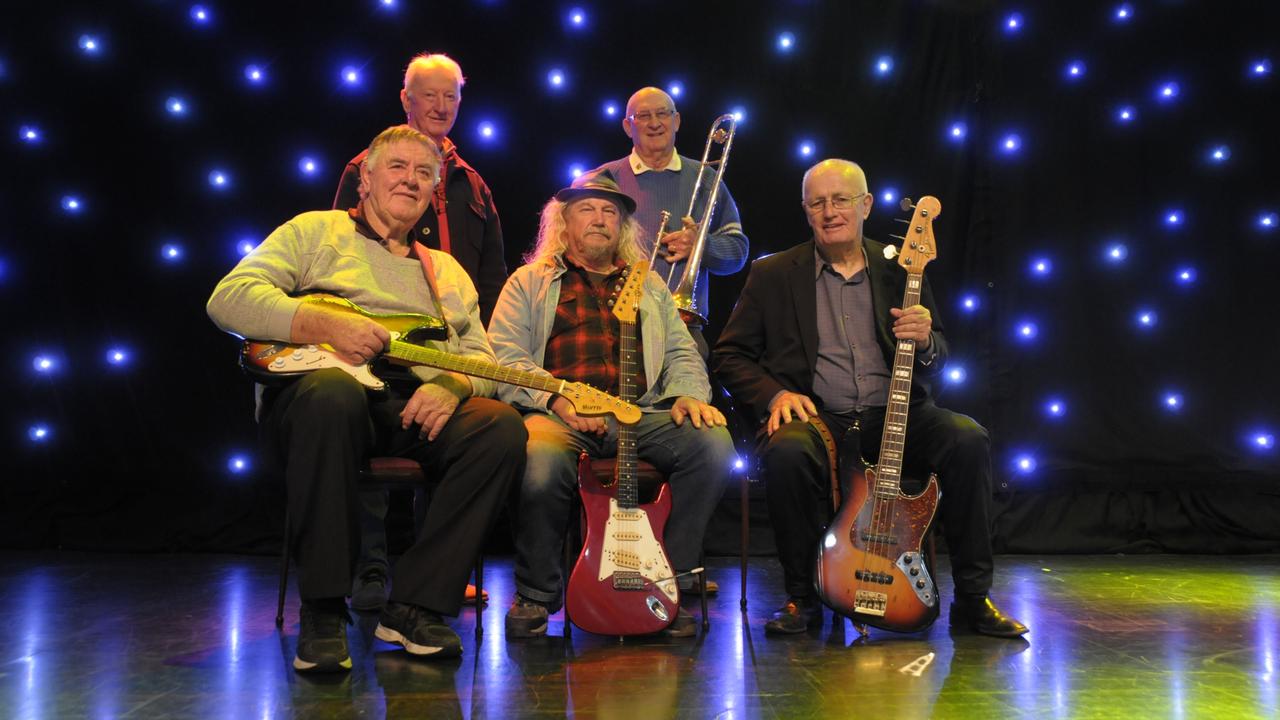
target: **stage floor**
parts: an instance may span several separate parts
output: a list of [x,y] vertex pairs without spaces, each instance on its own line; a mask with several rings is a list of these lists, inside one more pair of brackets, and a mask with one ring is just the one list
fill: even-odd
[[545,639],[507,642],[502,620],[513,593],[510,558],[489,558],[485,583],[492,596],[481,643],[474,641],[474,610],[468,608],[452,624],[465,641],[461,660],[421,662],[372,637],[376,616],[359,616],[349,633],[354,669],[348,676],[300,677],[291,668],[297,629],[297,598],[290,593],[284,632],[274,628],[276,560],[268,557],[111,555],[0,552],[0,715],[11,718],[205,718],[348,717],[503,718],[527,717],[664,718],[966,718],[1273,718],[1280,714],[1277,671],[1280,649],[1280,556],[1007,556],[998,558],[995,597],[1003,608],[1032,627],[1026,641],[953,634],[945,627],[950,577],[940,557],[944,611],[939,623],[926,633],[908,636],[875,631],[863,641],[846,621],[782,639],[763,636],[762,619],[781,602],[780,571],[772,558],[752,558],[746,623],[740,613],[737,558],[714,558],[710,568],[722,591],[710,602],[712,630],[687,640],[607,638],[576,631],[566,640],[557,614]]

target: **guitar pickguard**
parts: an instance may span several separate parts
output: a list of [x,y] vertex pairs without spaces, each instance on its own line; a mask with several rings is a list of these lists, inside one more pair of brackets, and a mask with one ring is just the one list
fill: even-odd
[[[616,498],[612,498],[603,536],[598,577],[601,582],[614,579],[615,588],[621,590],[632,589],[641,590],[650,585],[657,588],[673,602],[677,601],[677,585],[660,543],[654,536],[647,512],[642,508],[630,509],[619,508]],[[637,576],[645,581],[641,583],[631,583],[628,578]]]
[[[310,344],[305,346],[297,345],[285,345],[271,346],[282,348],[273,356],[256,358],[263,362],[263,366],[268,372],[284,374],[306,372],[328,368],[337,368],[350,375],[367,388],[379,391],[386,389],[386,383],[375,376],[371,371],[368,362],[353,366],[339,358],[336,353],[324,346]],[[400,333],[391,331],[392,340],[399,340]]]

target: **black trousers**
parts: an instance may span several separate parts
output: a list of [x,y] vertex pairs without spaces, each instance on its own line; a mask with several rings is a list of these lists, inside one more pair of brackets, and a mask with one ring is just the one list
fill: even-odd
[[522,473],[527,435],[519,415],[508,405],[482,397],[463,400],[434,442],[419,438],[419,426],[401,429],[399,415],[410,393],[392,390],[382,396],[372,395],[350,376],[334,368],[311,373],[287,386],[266,392],[260,426],[265,445],[283,463],[291,525],[291,539],[297,560],[299,595],[305,600],[347,596],[350,591],[359,545],[357,483],[361,466],[370,456],[401,456],[419,461],[433,486],[426,516],[415,545],[402,556],[395,569],[390,600],[417,605],[447,616],[458,614],[470,572],[496,514],[506,500],[511,484]]
[[[973,419],[926,402],[913,405],[908,416],[903,474],[905,492],[917,492],[908,482],[915,477],[922,487],[930,472],[937,472],[942,494],[938,513],[950,553],[956,594],[987,594],[992,584],[993,566],[990,536],[989,509],[992,486],[989,437],[986,430]],[[767,437],[762,429],[756,449],[766,484],[767,500],[787,592],[791,597],[813,597],[813,572],[821,534],[832,518],[829,459],[817,431],[808,423],[793,421]],[[869,408],[856,418],[861,428],[860,442],[862,457],[873,464],[878,456],[885,408]],[[838,444],[855,417],[820,414]]]

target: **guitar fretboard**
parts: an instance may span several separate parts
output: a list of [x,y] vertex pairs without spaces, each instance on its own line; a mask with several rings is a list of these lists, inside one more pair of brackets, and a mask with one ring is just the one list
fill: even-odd
[[389,350],[384,354],[391,359],[402,359],[413,363],[511,384],[554,393],[562,392],[564,381],[543,375],[531,373],[500,366],[484,360],[460,356],[402,341],[392,340]]
[[[637,452],[637,439],[635,426],[618,423],[618,445],[616,457],[617,475],[617,501],[619,508],[634,509],[638,507]],[[635,380],[637,367],[636,348],[636,319],[639,291],[634,304],[626,313],[615,313],[619,320],[620,351],[619,364],[619,397],[627,402],[635,402],[637,390]],[[631,274],[644,273],[647,269],[637,264],[631,268]],[[628,277],[628,282],[635,283],[635,278]],[[643,274],[640,279],[642,289]]]
[[[880,451],[876,474],[875,494],[879,499],[895,499],[900,491],[901,474],[906,426],[910,401],[915,355],[915,340],[897,339]],[[919,304],[923,273],[908,271],[906,289],[902,308],[906,308]]]

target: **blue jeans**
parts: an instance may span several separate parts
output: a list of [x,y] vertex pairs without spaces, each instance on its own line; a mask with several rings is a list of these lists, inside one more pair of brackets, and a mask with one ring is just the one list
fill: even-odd
[[[590,435],[571,429],[553,414],[538,412],[523,417],[528,436],[526,465],[516,510],[516,588],[523,597],[546,604],[555,612],[562,602],[562,558],[564,536],[569,523],[578,519],[569,517],[571,502],[577,487],[577,459],[582,450],[597,458],[615,456],[617,441],[616,424],[611,422],[606,436]],[[676,573],[696,568],[701,551],[705,529],[730,477],[735,451],[729,434],[724,427],[694,428],[687,418],[681,426],[675,426],[668,412],[646,413],[637,426],[638,458],[653,465],[667,477],[674,505],[665,530],[666,549]],[[681,579],[684,588],[693,581],[690,576]]]

